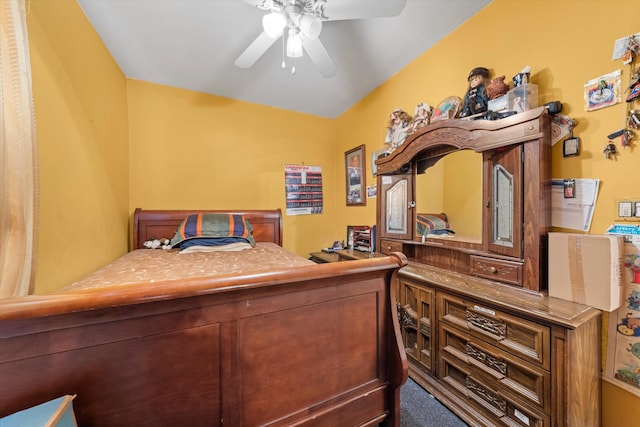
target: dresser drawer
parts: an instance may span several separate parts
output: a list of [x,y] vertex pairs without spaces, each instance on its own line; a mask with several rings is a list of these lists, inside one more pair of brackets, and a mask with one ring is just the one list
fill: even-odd
[[523,270],[522,263],[508,261],[472,255],[470,258],[471,260],[471,274],[478,276],[512,284],[522,286],[523,280],[522,276]]
[[548,371],[550,367],[550,331],[549,327],[522,319],[480,304],[462,299],[445,293],[437,293],[439,319],[447,324],[456,326],[493,345]]
[[516,426],[545,427],[552,426],[549,415],[520,401],[516,396],[496,386],[482,376],[474,375],[470,367],[453,358],[443,355],[440,359],[439,366],[443,383],[463,400],[468,402],[479,410],[496,419],[501,421],[500,425]]
[[387,255],[393,252],[402,252],[403,246],[401,242],[399,242],[388,240],[381,239],[380,244],[379,252],[383,253],[383,254]]
[[442,352],[470,367],[470,372],[488,378],[490,383],[498,384],[510,393],[548,413],[550,409],[550,401],[544,397],[550,395],[550,374],[542,369],[525,362],[500,349],[489,345],[483,341],[475,338],[457,328],[448,325],[440,324],[440,348]]

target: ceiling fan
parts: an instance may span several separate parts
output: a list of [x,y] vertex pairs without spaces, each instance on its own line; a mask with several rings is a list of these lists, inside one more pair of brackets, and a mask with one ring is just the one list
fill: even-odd
[[397,16],[404,8],[407,0],[242,0],[258,8],[270,12],[263,16],[263,31],[235,61],[236,66],[243,68],[250,68],[282,35],[284,47],[284,38],[286,33],[286,47],[285,52],[288,57],[301,57],[305,51],[324,77],[331,77],[337,72],[336,67],[331,57],[319,38],[322,28],[323,21],[346,20]]

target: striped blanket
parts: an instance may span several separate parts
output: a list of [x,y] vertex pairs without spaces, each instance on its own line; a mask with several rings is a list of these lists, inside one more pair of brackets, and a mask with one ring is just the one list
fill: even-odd
[[417,216],[417,221],[416,234],[420,236],[424,235],[433,234],[455,234],[454,230],[451,230],[448,222],[434,215],[427,215],[423,214]]
[[255,248],[255,242],[252,233],[253,228],[248,221],[241,215],[209,213],[191,214],[179,225],[171,242],[172,247],[179,247],[183,248],[196,243],[199,245],[218,245],[231,243],[237,241],[245,241]]

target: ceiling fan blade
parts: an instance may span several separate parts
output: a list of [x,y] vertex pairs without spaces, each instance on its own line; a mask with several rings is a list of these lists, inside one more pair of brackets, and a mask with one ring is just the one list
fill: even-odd
[[360,19],[382,17],[391,17],[399,15],[406,5],[406,0],[345,0],[341,1],[328,1],[323,7],[324,15],[329,21],[340,20],[345,20]]
[[336,74],[336,66],[328,52],[322,43],[319,39],[313,39],[304,37],[303,40],[303,46],[312,61],[317,67],[322,75],[325,77],[330,77]]
[[269,9],[266,7],[267,2],[264,1],[266,0],[241,0],[244,1],[246,3],[264,10]]
[[235,65],[240,68],[251,68],[255,63],[275,42],[280,37],[271,38],[263,31],[246,49],[235,61]]

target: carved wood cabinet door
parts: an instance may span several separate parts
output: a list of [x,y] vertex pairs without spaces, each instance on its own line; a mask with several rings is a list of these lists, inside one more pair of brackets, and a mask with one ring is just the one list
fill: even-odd
[[522,258],[522,229],[523,213],[520,194],[522,187],[523,173],[522,160],[523,152],[521,144],[505,150],[485,153],[485,203],[486,212],[485,219],[488,223],[484,226],[485,234],[484,239],[487,243],[489,251],[515,257]]
[[378,223],[379,228],[378,233],[381,238],[389,238],[409,240],[413,239],[415,224],[415,200],[412,174],[402,174],[400,175],[385,175],[379,176],[378,183],[378,196],[380,199],[380,205]]

